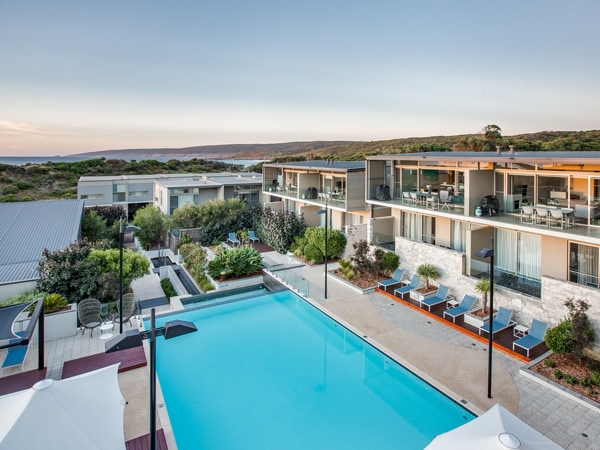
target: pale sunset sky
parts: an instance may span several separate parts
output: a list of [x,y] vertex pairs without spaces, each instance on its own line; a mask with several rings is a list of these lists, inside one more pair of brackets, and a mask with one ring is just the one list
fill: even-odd
[[210,1],[195,0],[165,1],[0,0],[0,156],[62,155],[108,149],[175,147],[238,143],[269,143],[306,140],[379,140],[405,137],[478,133],[487,124],[499,124],[504,135],[551,130],[597,130],[600,117],[600,4],[599,0],[411,1],[396,0]]

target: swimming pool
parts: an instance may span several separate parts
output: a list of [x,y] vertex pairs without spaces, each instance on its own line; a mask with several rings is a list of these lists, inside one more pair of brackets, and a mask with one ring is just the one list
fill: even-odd
[[179,449],[241,450],[246,449],[422,449],[437,435],[463,424],[475,417],[470,412],[290,291],[286,291],[156,318],[157,327],[174,318],[196,322],[199,331],[170,340],[157,339],[157,368],[161,386]]

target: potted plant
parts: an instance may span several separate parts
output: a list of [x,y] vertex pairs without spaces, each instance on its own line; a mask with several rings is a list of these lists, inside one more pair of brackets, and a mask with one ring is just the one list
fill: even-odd
[[489,319],[489,312],[487,307],[488,293],[490,292],[491,284],[489,278],[480,278],[474,288],[481,294],[481,307],[464,315],[464,322],[477,328],[478,328],[484,325]]
[[421,264],[417,269],[417,273],[421,278],[425,280],[425,286],[411,291],[409,295],[412,300],[422,301],[433,296],[437,293],[438,287],[430,285],[430,280],[435,280],[439,278],[439,273],[435,266],[431,264]]

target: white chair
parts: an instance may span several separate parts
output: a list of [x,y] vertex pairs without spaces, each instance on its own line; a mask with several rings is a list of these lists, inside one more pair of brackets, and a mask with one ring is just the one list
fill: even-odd
[[439,200],[437,195],[429,195],[426,200],[426,208],[430,209],[434,209],[439,208]]
[[564,227],[563,212],[561,209],[551,209],[549,210],[550,214],[550,223],[549,225],[554,228],[559,228],[563,229]]
[[445,208],[450,211],[451,196],[448,190],[443,190],[440,192],[439,199],[443,206],[439,209],[442,210]]
[[544,206],[536,206],[535,209],[535,220],[537,224],[542,224],[547,225],[548,223],[548,208]]
[[402,194],[403,194],[403,203],[406,204],[411,204],[412,202],[409,192],[404,191]]
[[410,192],[409,194],[412,204],[415,205],[418,203],[418,198],[416,192]]
[[534,223],[534,210],[533,206],[527,205],[523,205],[521,209],[521,222],[530,223]]

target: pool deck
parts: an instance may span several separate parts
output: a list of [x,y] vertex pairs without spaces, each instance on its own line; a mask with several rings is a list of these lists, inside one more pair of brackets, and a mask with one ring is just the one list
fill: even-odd
[[[332,278],[328,279],[328,298],[324,299],[324,266],[304,266],[291,269],[308,281],[310,301],[379,348],[476,413],[482,413],[498,402],[534,428],[566,449],[571,450],[600,448],[600,413],[564,396],[526,377],[519,371],[524,362],[496,350],[493,355],[493,368],[492,399],[487,399],[487,345],[462,333],[376,291],[364,295]],[[148,433],[149,419],[148,396],[149,388],[148,365],[119,374],[119,384],[128,403],[125,409],[124,424],[126,441]],[[60,379],[64,361],[104,351],[105,340],[100,340],[97,331],[92,339],[88,334],[59,339],[46,344],[46,364],[49,378]],[[165,406],[158,386],[159,427],[164,428],[169,449],[176,449]],[[288,256],[270,252],[266,256],[282,265],[299,266]],[[36,368],[37,348],[32,345],[23,370]],[[144,295],[153,296],[155,291],[146,284]],[[18,369],[7,369],[3,376],[18,373]],[[176,301],[170,306],[175,309]]]

